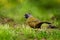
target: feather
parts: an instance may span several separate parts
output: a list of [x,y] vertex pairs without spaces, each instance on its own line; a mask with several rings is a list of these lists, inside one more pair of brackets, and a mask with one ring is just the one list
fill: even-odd
[[41,28],[41,25],[45,23],[49,25],[49,27],[51,26],[51,28],[53,28],[53,25],[52,27],[51,24],[52,23],[47,22],[43,22],[34,17],[30,14],[29,13],[24,15],[26,19],[26,24],[33,28]]

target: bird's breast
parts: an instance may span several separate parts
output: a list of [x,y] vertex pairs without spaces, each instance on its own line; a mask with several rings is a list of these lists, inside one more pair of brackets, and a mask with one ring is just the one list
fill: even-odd
[[33,17],[31,17],[27,19],[26,23],[30,26],[34,28],[36,27],[36,25],[40,23],[40,21]]

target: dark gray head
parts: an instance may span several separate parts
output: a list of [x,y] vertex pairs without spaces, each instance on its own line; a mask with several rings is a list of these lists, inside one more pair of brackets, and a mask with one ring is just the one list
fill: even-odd
[[30,13],[26,13],[24,16],[26,19],[30,17],[31,16]]

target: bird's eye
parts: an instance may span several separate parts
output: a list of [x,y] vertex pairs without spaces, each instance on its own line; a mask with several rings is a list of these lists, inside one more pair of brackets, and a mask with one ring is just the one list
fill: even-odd
[[25,14],[25,18],[28,18],[28,15]]

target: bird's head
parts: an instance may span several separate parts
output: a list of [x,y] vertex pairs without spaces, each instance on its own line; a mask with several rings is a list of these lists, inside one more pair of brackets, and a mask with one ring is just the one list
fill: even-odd
[[26,19],[30,17],[32,15],[30,13],[26,13],[24,16]]

